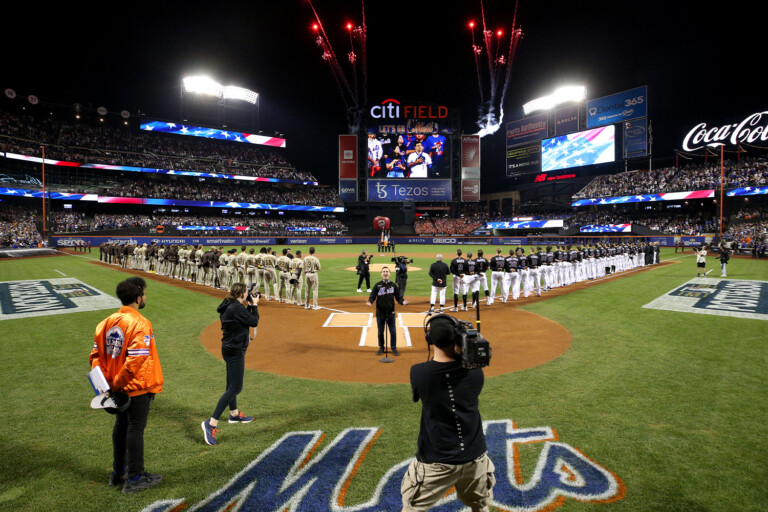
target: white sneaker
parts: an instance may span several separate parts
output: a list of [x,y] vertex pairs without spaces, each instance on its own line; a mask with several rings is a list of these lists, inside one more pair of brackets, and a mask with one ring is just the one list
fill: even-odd
[[448,310],[451,312],[455,312],[458,311],[457,307],[452,307]]
[[362,290],[358,288],[357,291],[358,293],[362,293]]
[[369,294],[372,290],[371,289],[367,289],[367,291]]

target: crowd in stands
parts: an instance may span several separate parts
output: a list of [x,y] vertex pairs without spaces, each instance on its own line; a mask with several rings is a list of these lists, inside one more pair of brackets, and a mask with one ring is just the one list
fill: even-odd
[[423,217],[415,221],[414,226],[417,235],[425,236],[446,235],[469,235],[477,229],[484,227],[487,219],[479,215],[469,217],[462,217],[458,218],[440,217],[433,218],[427,217]]
[[207,201],[228,201],[277,204],[307,205],[322,206],[339,206],[343,205],[335,189],[327,187],[304,186],[291,188],[274,186],[265,184],[250,184],[238,183],[216,184],[208,182],[194,182],[187,180],[160,181],[155,179],[151,182],[141,180],[128,183],[105,191],[103,195],[122,197],[160,198]]
[[[109,230],[129,228],[144,228],[151,229],[157,226],[247,226],[257,234],[263,236],[283,236],[289,233],[289,228],[325,228],[324,234],[340,235],[348,229],[343,223],[336,219],[329,218],[317,219],[306,217],[270,217],[261,215],[221,216],[179,215],[101,214],[87,215],[81,212],[55,211],[49,215],[51,231],[57,233]],[[185,232],[191,236],[211,235],[210,231],[201,230]]]
[[46,145],[45,157],[57,160],[200,172],[232,174],[305,181],[318,181],[311,173],[297,170],[286,160],[282,149],[250,144],[138,131],[133,129],[83,123],[66,123],[48,119],[40,119],[29,116],[18,116],[0,110],[0,150],[34,156],[42,156],[41,145]]
[[[720,188],[721,169],[719,164],[693,165],[678,168],[670,167],[660,169],[629,171],[616,174],[598,176],[584,188],[572,197],[576,199],[627,196],[632,195],[717,189]],[[743,187],[768,185],[768,158],[745,158],[740,161],[724,161],[724,186],[726,190]]]
[[739,210],[731,217],[731,221],[725,233],[725,239],[734,240],[751,247],[756,244],[765,245],[768,241],[768,207],[764,206],[757,207],[746,207]]
[[676,235],[695,236],[719,231],[719,218],[712,216],[691,214],[684,212],[673,213],[669,210],[655,211],[621,209],[617,210],[611,209],[598,209],[594,211],[584,210],[576,213],[565,221],[565,227],[592,225],[621,224],[631,223],[641,225],[668,235]]
[[0,247],[24,248],[29,247],[36,247],[42,243],[42,237],[36,226],[35,221],[37,217],[35,211],[26,208],[7,205],[3,205],[0,211]]

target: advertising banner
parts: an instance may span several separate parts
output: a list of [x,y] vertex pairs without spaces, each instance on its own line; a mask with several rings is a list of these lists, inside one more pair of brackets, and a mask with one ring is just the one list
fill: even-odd
[[515,221],[493,222],[486,222],[486,229],[534,229],[557,228],[562,228],[565,222],[561,219],[556,219],[554,220],[537,220]]
[[461,180],[461,201],[468,202],[475,202],[480,201],[480,180]]
[[631,224],[627,223],[628,224],[617,224],[595,225],[586,225],[580,227],[580,232],[585,233],[630,233],[632,228],[631,229]]
[[705,243],[706,240],[704,236],[681,236],[680,239],[681,244],[686,247],[696,247],[700,246]]
[[624,122],[624,158],[644,157],[648,155],[648,127],[647,118],[643,118],[630,121]]
[[506,177],[512,177],[524,174],[541,172],[541,145],[538,143],[527,146],[520,146],[512,148],[507,148],[506,153]]
[[339,181],[339,194],[342,201],[357,201],[357,179],[343,179]]
[[286,140],[282,138],[259,135],[205,127],[187,125],[157,121],[151,121],[140,124],[140,129],[144,131],[165,133],[186,136],[190,136],[245,143],[264,145],[283,148],[286,147]]
[[587,129],[616,123],[647,116],[647,86],[643,86],[637,88],[596,99],[587,102]]
[[583,199],[577,200],[572,203],[573,207],[581,206],[602,205],[621,204],[641,202],[674,201],[698,199],[706,199],[714,197],[714,189],[710,190],[675,192],[656,194],[644,194],[633,196],[627,196]]
[[674,247],[675,243],[675,237],[671,236],[664,237],[660,237],[649,237],[649,241],[653,243],[657,243],[663,247]]
[[524,237],[514,237],[510,238],[506,237],[501,237],[497,238],[491,238],[491,245],[512,245],[517,246],[528,245],[528,238]]
[[357,135],[339,135],[339,179],[353,179],[357,177],[358,160]]
[[506,123],[506,143],[507,147],[518,145],[540,140],[548,136],[548,130],[547,126],[548,116],[547,112],[522,119]]
[[382,202],[387,201],[407,201],[411,202],[424,201],[448,201],[452,200],[451,180],[411,179],[370,179],[367,183],[367,193],[368,201]]
[[764,147],[768,144],[768,111],[763,110],[751,114],[734,122],[721,124],[720,126],[710,126],[702,122],[693,127],[684,137],[681,148],[685,151],[694,151],[706,146],[717,148],[722,145],[735,146],[744,143]]
[[579,105],[573,105],[555,110],[554,115],[554,122],[555,136],[579,131]]
[[477,135],[462,135],[462,157],[461,164],[462,168],[480,168],[481,163],[480,152],[480,137]]

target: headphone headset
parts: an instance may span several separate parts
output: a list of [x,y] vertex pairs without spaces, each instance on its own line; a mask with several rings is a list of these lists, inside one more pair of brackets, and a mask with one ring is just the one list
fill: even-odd
[[425,322],[424,326],[425,338],[429,346],[434,344],[431,338],[430,327],[430,323],[439,319],[446,319],[450,321],[454,329],[454,338],[462,336],[462,335],[466,329],[466,322],[463,322],[447,314],[439,314],[431,317]]

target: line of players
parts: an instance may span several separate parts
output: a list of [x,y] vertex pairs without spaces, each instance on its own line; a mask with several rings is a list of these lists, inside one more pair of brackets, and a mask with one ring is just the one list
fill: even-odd
[[[448,271],[452,277],[454,304],[450,311],[467,311],[468,292],[471,299],[470,307],[474,308],[479,299],[480,289],[484,291],[487,305],[492,305],[500,287],[502,303],[520,299],[521,291],[524,299],[534,294],[539,297],[544,292],[588,280],[594,280],[610,274],[659,263],[659,243],[637,243],[633,244],[589,244],[585,246],[547,247],[545,251],[540,246],[526,255],[523,247],[511,248],[506,256],[502,254],[502,248],[497,248],[497,254],[487,261],[482,250],[478,250],[475,259],[470,251],[464,258],[461,249],[457,250],[457,256],[451,262]],[[440,301],[438,312],[442,312],[445,302],[445,287],[434,287],[434,280],[429,309],[434,312],[437,297]],[[489,289],[486,271],[491,269],[491,285]],[[458,304],[461,295],[463,305]]]
[[153,241],[151,245],[146,244],[140,245],[104,243],[100,247],[100,261],[163,275],[168,277],[228,291],[234,283],[245,283],[252,292],[261,290],[262,283],[264,287],[263,298],[268,301],[272,298],[282,303],[293,304],[309,309],[318,309],[318,273],[322,268],[316,256],[314,247],[310,247],[308,256],[302,258],[302,251],[298,250],[293,255],[288,248],[284,248],[280,257],[269,247],[263,247],[257,252],[242,245],[239,253],[234,248],[225,252],[214,245],[205,251],[203,245],[156,245]]

